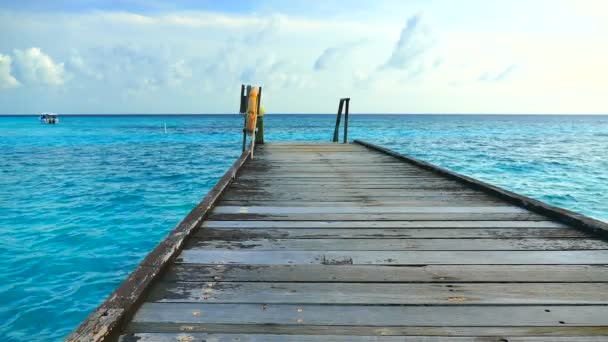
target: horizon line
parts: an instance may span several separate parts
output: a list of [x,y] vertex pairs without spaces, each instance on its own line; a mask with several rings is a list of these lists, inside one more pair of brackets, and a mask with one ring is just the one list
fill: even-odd
[[[386,113],[349,113],[349,115],[485,115],[508,116],[607,116],[608,113],[399,113],[390,112]],[[215,115],[242,115],[238,113],[63,113],[65,114],[57,113],[60,116],[192,116]],[[267,113],[264,115],[337,115],[334,113],[307,113],[303,112],[297,113]],[[37,116],[42,115],[39,113],[0,113],[0,116]]]

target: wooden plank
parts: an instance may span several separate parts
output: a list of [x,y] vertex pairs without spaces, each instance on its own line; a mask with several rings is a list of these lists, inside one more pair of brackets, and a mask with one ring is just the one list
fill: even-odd
[[[390,163],[385,162],[375,163],[371,163],[368,161],[364,163],[344,163],[322,162],[306,164],[298,163],[286,163],[282,162],[270,163],[259,162],[257,163],[251,163],[248,169],[276,169],[280,170],[287,169],[299,169],[305,171],[317,169],[333,169],[337,170],[344,169],[381,169],[385,168],[390,169],[398,169],[411,171],[430,172],[422,168],[405,163],[394,162]],[[261,154],[262,158],[265,160],[265,155]]]
[[[344,179],[344,177],[350,177],[354,179],[360,179],[364,180],[373,179],[420,179],[420,175],[409,174],[405,174],[401,172],[379,172],[375,173],[371,172],[341,172],[343,173],[335,172],[309,172],[297,173],[275,172],[254,172],[248,171],[241,179],[245,180],[256,179],[290,178],[294,179],[299,178],[312,179],[310,178],[339,179]],[[430,177],[422,177],[427,179]]]
[[271,192],[278,191],[298,191],[304,187],[308,191],[312,190],[325,191],[330,189],[343,190],[347,188],[350,190],[363,190],[394,189],[405,190],[432,189],[452,190],[461,189],[468,189],[460,184],[443,184],[423,183],[419,182],[415,184],[371,184],[359,183],[350,185],[346,184],[305,184],[289,185],[285,184],[267,185],[263,185],[256,183],[246,184],[247,182],[244,184],[240,184],[232,187],[233,190],[238,191],[245,191],[250,190]]
[[[238,178],[241,180],[271,180],[294,179],[315,179],[338,180],[343,180],[345,175],[326,174],[318,173],[320,174],[298,173],[266,173],[262,172],[256,173],[252,172],[248,172]],[[419,179],[423,180],[434,179],[438,179],[438,178],[426,176],[424,174],[408,175],[402,173],[394,174],[387,174],[381,173],[373,174],[367,173],[369,174],[352,175],[352,177],[363,181],[372,180],[383,180],[381,179],[390,180],[410,180]]]
[[298,264],[318,264],[331,265],[335,264],[362,265],[368,264],[381,265],[417,265],[440,264],[532,264],[608,264],[608,250],[562,251],[413,251],[406,253],[399,251],[259,251],[242,250],[238,251],[224,250],[184,250],[175,262],[182,263],[226,264],[254,264],[265,265]]
[[148,302],[177,303],[221,303],[298,304],[375,305],[573,305],[608,305],[608,283],[457,283],[439,284],[409,283],[405,284],[391,283],[306,283],[226,282],[175,282],[173,283],[157,283],[148,297]]
[[218,281],[249,282],[368,282],[438,283],[471,282],[483,283],[487,282],[534,283],[565,283],[608,282],[608,265],[424,265],[420,266],[338,265],[219,265],[194,264],[176,264],[168,271],[163,280],[168,281],[195,282]]
[[231,193],[236,194],[240,194],[245,197],[264,195],[297,197],[322,198],[321,196],[336,197],[349,197],[353,196],[382,197],[446,197],[463,198],[472,197],[490,199],[492,198],[480,192],[446,187],[447,188],[436,187],[432,188],[426,187],[417,187],[407,188],[405,187],[389,189],[385,188],[367,188],[363,187],[355,188],[345,187],[341,189],[337,188],[319,189],[311,184],[311,189],[306,189],[306,185],[300,185],[298,189],[289,187],[281,188],[280,186],[274,187],[259,187],[255,186],[249,187],[243,187],[231,189]]
[[608,243],[599,239],[541,238],[500,238],[496,239],[486,238],[459,238],[446,239],[438,238],[412,239],[359,239],[355,238],[345,239],[341,238],[295,239],[287,239],[275,238],[271,239],[263,238],[243,240],[208,240],[204,238],[190,239],[186,248],[193,250],[205,249],[240,250],[238,249],[258,250],[322,251],[326,250],[373,251],[383,250],[398,251],[518,251],[533,251],[608,250]]
[[286,153],[279,153],[275,152],[265,153],[261,153],[259,156],[265,160],[276,161],[291,161],[295,162],[302,161],[309,161],[307,160],[322,162],[333,163],[337,165],[344,164],[348,162],[360,162],[362,163],[367,162],[369,163],[377,161],[385,161],[389,162],[393,161],[388,157],[378,154],[376,155],[363,152],[332,152],[312,153],[304,151],[302,152],[297,152],[293,151]]
[[[232,186],[250,186],[254,185],[263,186],[304,185],[313,185],[317,186],[326,185],[332,185],[355,186],[362,183],[356,180],[350,179],[321,179],[317,178],[303,179],[291,179],[287,178],[273,179],[262,179],[246,181],[239,179]],[[402,185],[419,184],[423,178],[419,177],[415,178],[411,179],[403,179],[399,180],[371,178],[365,181],[363,184],[368,185]],[[463,185],[454,181],[432,178],[424,178],[424,183],[432,184],[436,185],[451,184]]]
[[187,324],[206,323],[233,324],[285,324],[344,325],[411,326],[556,326],[564,325],[579,326],[608,326],[608,306],[603,305],[583,306],[537,306],[533,305],[523,306],[452,306],[448,305],[434,306],[367,306],[268,304],[215,304],[193,303],[144,303],[131,322]]
[[382,194],[376,195],[356,194],[334,195],[326,195],[320,196],[313,194],[300,194],[296,193],[272,194],[263,193],[259,194],[242,194],[228,192],[222,198],[225,200],[245,200],[257,202],[262,201],[316,201],[320,202],[337,201],[358,201],[361,203],[370,203],[381,201],[439,201],[439,200],[456,202],[461,201],[487,201],[488,197],[481,195],[469,195],[465,194],[457,195],[444,195],[426,196],[402,194],[400,195],[386,195]]
[[245,190],[250,189],[257,190],[276,191],[282,189],[286,189],[298,191],[306,187],[310,190],[317,190],[322,191],[324,186],[327,189],[354,189],[358,190],[369,189],[396,189],[405,190],[428,189],[442,189],[444,190],[467,189],[461,185],[450,183],[424,182],[411,182],[407,183],[385,182],[362,183],[350,184],[346,182],[341,183],[333,182],[306,182],[292,183],[270,182],[243,182],[233,187],[234,190]]
[[219,205],[214,208],[213,213],[220,214],[237,214],[242,213],[259,214],[342,214],[391,213],[529,213],[529,211],[518,207],[506,205],[502,206],[459,206],[423,207],[419,206],[413,207],[374,207],[364,206],[336,207],[334,208],[326,206],[308,207],[282,206],[278,207],[266,206],[233,206]]
[[209,216],[209,220],[259,220],[272,221],[276,220],[281,221],[306,221],[311,220],[334,221],[404,221],[408,220],[417,221],[434,221],[436,220],[449,221],[534,221],[542,220],[545,218],[537,214],[529,213],[476,213],[377,213],[335,214],[331,213],[317,214],[302,214],[296,213],[274,214],[252,214],[248,213],[230,214],[219,214],[213,213]]
[[240,228],[259,229],[282,228],[298,229],[303,228],[307,229],[312,228],[320,229],[325,228],[334,229],[338,228],[357,229],[382,228],[461,228],[465,229],[476,228],[492,229],[499,228],[534,228],[545,229],[568,228],[568,226],[558,222],[543,220],[545,221],[485,221],[481,220],[477,221],[421,221],[277,221],[268,221],[260,220],[254,221],[224,220],[218,221],[210,219],[203,222],[201,226],[204,228]]
[[347,207],[351,206],[374,207],[414,207],[419,206],[423,207],[428,206],[461,206],[465,205],[478,206],[502,206],[505,202],[498,201],[461,199],[459,200],[441,200],[411,201],[406,200],[398,201],[363,201],[359,200],[343,201],[319,201],[315,200],[303,201],[280,201],[266,200],[254,201],[246,199],[240,200],[221,200],[218,205],[245,206],[251,206],[255,205],[268,206],[297,206],[301,207],[308,206],[317,206],[320,204],[333,207]]
[[214,324],[202,323],[180,325],[176,324],[154,322],[156,323],[131,323],[125,331],[134,333],[143,332],[174,332],[186,337],[198,332],[211,333],[243,333],[252,337],[256,334],[278,334],[282,336],[297,335],[319,335],[324,334],[354,336],[418,336],[422,337],[429,336],[438,337],[447,336],[448,341],[455,336],[466,337],[470,342],[474,336],[474,341],[486,341],[485,337],[490,337],[492,342],[502,342],[510,336],[528,338],[532,335],[536,335],[540,338],[549,338],[549,341],[577,341],[574,337],[579,338],[590,337],[603,342],[602,338],[608,335],[608,327],[602,326],[539,326],[517,327],[453,327],[435,326],[431,327],[423,326],[380,326],[360,325],[356,326],[324,325],[295,324],[283,325],[223,324]]
[[297,168],[295,167],[288,168],[284,167],[282,168],[266,166],[262,166],[258,167],[248,167],[247,174],[267,174],[271,175],[278,174],[288,176],[291,174],[316,174],[320,173],[333,175],[354,174],[393,174],[417,176],[425,176],[430,179],[441,180],[448,183],[450,180],[443,179],[435,176],[430,173],[409,168],[403,167],[374,167],[370,166],[366,167],[362,166],[354,167],[322,167],[306,166]]
[[431,239],[476,239],[499,238],[566,238],[575,239],[589,238],[589,233],[569,228],[558,228],[554,229],[538,228],[501,228],[491,229],[479,228],[461,229],[447,228],[411,229],[407,228],[399,229],[308,229],[290,229],[286,228],[278,229],[239,229],[221,228],[217,229],[207,228],[196,231],[194,236],[208,241],[213,239],[226,240],[271,239],[361,239]]
[[325,195],[332,196],[340,195],[345,196],[356,195],[375,196],[373,195],[390,196],[426,196],[430,197],[435,196],[455,196],[459,197],[465,195],[479,196],[479,192],[468,190],[440,189],[413,189],[409,190],[405,189],[356,189],[352,188],[320,190],[308,189],[303,185],[299,190],[289,191],[289,189],[272,188],[268,189],[258,189],[252,188],[242,189],[230,188],[230,193],[239,194],[246,196],[254,196],[257,194],[278,195],[287,194],[292,195],[294,192],[301,196],[315,196],[320,197]]
[[330,161],[321,161],[311,162],[303,165],[301,161],[287,161],[289,160],[272,161],[264,159],[257,159],[248,164],[248,165],[254,168],[276,168],[280,169],[289,168],[299,168],[303,169],[308,166],[312,167],[327,168],[346,168],[369,167],[373,166],[378,167],[402,167],[431,175],[437,178],[437,176],[432,174],[430,171],[417,167],[411,167],[398,160],[374,162],[372,165],[369,161],[364,161],[360,162],[352,161],[345,165],[343,164],[337,164]]
[[[374,335],[370,336],[352,335],[293,335],[277,334],[273,335],[269,334],[233,334],[185,333],[134,333],[122,335],[119,340],[121,342],[164,342],[187,341],[212,341],[221,342],[225,341],[272,342],[279,342],[283,341],[288,342],[298,341],[303,342],[313,342],[317,341],[330,342],[369,342],[373,341],[384,342],[470,342],[472,337],[418,336],[378,336]],[[504,338],[499,338],[488,336],[475,337],[475,342],[498,342],[502,341],[521,342],[527,341],[532,342],[599,342],[601,337],[587,336],[580,336],[576,337],[570,336],[507,336]]]
[[468,203],[475,202],[479,205],[484,206],[487,201],[487,197],[471,195],[455,196],[399,196],[369,195],[359,194],[316,197],[319,200],[316,200],[314,194],[301,195],[297,194],[283,194],[279,195],[265,194],[258,194],[249,196],[240,194],[229,194],[223,199],[229,201],[246,201],[253,202],[254,204],[266,201],[294,202],[298,201],[303,202],[309,202],[316,201],[319,205],[323,205],[327,202],[340,202],[349,201],[357,203],[362,206],[386,201],[409,202],[448,202],[454,206],[460,206],[459,202]]
[[269,165],[259,166],[252,166],[247,168],[247,174],[282,174],[288,176],[291,174],[306,174],[327,173],[332,175],[357,173],[358,174],[399,174],[413,176],[424,176],[438,180],[450,181],[450,180],[440,178],[427,171],[401,166],[389,166],[379,167],[374,165],[362,166],[334,167],[336,166],[317,166],[304,164],[299,167],[274,167]]

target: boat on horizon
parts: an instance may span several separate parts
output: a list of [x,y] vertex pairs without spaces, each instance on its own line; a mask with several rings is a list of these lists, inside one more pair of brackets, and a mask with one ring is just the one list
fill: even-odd
[[56,113],[48,112],[44,112],[40,115],[39,119],[41,123],[50,124],[57,124],[59,123],[59,119],[57,114]]

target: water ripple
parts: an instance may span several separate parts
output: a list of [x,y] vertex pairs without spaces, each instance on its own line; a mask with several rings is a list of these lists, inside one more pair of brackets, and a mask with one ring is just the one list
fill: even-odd
[[[236,116],[131,117],[64,117],[60,126],[37,125],[35,118],[0,118],[0,147],[3,152],[0,171],[0,341],[59,340],[67,334],[119,284],[138,263],[206,193],[240,153],[242,119]],[[350,117],[349,137],[367,140],[544,201],[602,219],[608,220],[608,117],[512,116],[408,116],[369,115]],[[268,141],[329,141],[333,131],[335,116],[296,116],[268,115],[265,126]],[[169,134],[162,133],[166,121]]]

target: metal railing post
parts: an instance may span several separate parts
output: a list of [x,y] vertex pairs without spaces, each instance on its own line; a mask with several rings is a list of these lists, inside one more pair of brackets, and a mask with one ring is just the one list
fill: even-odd
[[345,111],[344,116],[345,114],[344,127],[344,134],[343,143],[345,143],[345,144],[349,141],[347,140],[348,130],[348,122],[349,106],[350,98],[346,98],[345,101]]
[[337,112],[336,122],[332,142],[339,143],[339,128],[343,109],[345,110],[344,113],[345,117],[344,126],[344,134],[343,143],[348,143],[348,122],[349,106],[350,98],[341,98],[339,103],[338,114]]
[[332,142],[338,142],[339,140],[339,129],[342,111],[344,102],[343,103],[343,99],[341,99],[339,103],[339,107],[337,115],[335,128]]

